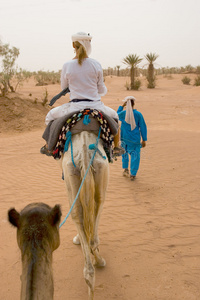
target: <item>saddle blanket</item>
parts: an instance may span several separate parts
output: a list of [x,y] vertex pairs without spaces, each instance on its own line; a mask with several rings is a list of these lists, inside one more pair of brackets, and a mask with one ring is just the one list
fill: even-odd
[[[92,131],[96,134],[98,134],[99,127],[101,127],[101,139],[103,140],[105,147],[110,147],[113,141],[113,137],[117,134],[119,126],[118,121],[103,113],[95,109],[84,109],[71,114],[67,115],[61,118],[51,121],[47,126],[44,132],[42,137],[44,138],[48,145],[48,149],[53,152],[54,159],[60,158],[64,150],[65,143],[66,139],[66,133],[71,130],[72,135],[78,133],[82,131]],[[84,122],[78,122],[83,119],[85,116],[89,116],[89,121],[87,125],[84,124]]]

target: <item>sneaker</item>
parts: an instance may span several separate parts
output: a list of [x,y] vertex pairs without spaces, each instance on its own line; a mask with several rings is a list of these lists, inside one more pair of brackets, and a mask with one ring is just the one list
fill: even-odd
[[136,176],[134,175],[130,175],[130,180],[133,181],[135,180]]
[[128,169],[124,169],[123,174],[124,177],[129,177],[129,170]]
[[40,150],[40,153],[43,154],[47,155],[48,156],[53,156],[52,152],[48,150],[48,149],[45,144]]
[[113,152],[113,156],[115,157],[116,156],[120,156],[125,153],[125,149],[121,147],[114,147]]

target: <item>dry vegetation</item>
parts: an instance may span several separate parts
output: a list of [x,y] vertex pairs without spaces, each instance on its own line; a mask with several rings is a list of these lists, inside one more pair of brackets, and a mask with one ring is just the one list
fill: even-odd
[[29,131],[37,128],[41,128],[44,124],[45,115],[46,115],[48,111],[48,107],[43,106],[41,102],[38,103],[32,100],[28,99],[23,99],[17,96],[12,98],[4,97],[0,97],[0,121],[1,119],[0,126],[0,133],[7,132],[18,132]]
[[[45,102],[45,100],[48,104],[52,97],[56,94],[60,92],[60,84],[50,84],[44,87],[42,86],[36,86],[37,82],[34,77],[32,77],[19,88],[19,93],[10,93],[5,97],[0,96],[0,133],[6,133],[30,131],[39,128],[46,126],[44,123],[45,117],[50,108]],[[157,75],[156,89],[154,90],[160,89],[160,85],[163,80],[175,80],[180,87],[184,86],[184,82],[185,74],[180,75],[176,74],[165,74],[161,75]],[[127,89],[126,85],[130,78],[124,76],[120,77],[112,75],[109,76],[105,76],[105,84],[109,86],[112,82],[112,78],[119,78],[120,82],[120,86],[116,89],[121,93],[133,93]],[[144,91],[148,92],[147,85],[147,81],[145,76],[138,76],[141,82],[141,86],[139,93]],[[187,78],[190,78],[189,86],[194,86],[197,75],[191,73],[187,74]],[[63,97],[58,101],[57,105],[62,104],[70,99]],[[109,91],[107,96],[109,97]],[[170,83],[169,88],[170,90]]]

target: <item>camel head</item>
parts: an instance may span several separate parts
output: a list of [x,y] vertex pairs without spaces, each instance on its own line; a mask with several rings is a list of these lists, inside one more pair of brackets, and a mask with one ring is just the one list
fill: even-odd
[[14,208],[10,209],[8,212],[8,219],[11,224],[17,228],[17,240],[19,247],[22,252],[22,257],[27,251],[27,249],[34,248],[43,250],[48,249],[52,252],[58,248],[60,243],[59,232],[59,225],[61,217],[61,210],[59,205],[56,205],[52,208],[46,204],[42,203],[34,203],[26,206],[20,213]]

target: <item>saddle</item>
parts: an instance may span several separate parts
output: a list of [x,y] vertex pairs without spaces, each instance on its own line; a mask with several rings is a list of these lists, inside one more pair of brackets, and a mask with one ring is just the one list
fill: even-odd
[[118,120],[114,119],[102,112],[98,110],[94,109],[82,109],[84,110],[74,112],[74,113],[52,121],[48,124],[42,136],[45,140],[47,142],[49,151],[52,151],[54,159],[60,159],[63,153],[66,140],[66,134],[70,131],[72,135],[79,133],[83,131],[87,131],[94,132],[97,136],[101,126],[101,136],[100,136],[103,141],[103,146],[109,161],[111,160],[111,148],[113,140],[113,137],[117,134],[119,126],[118,124]]

